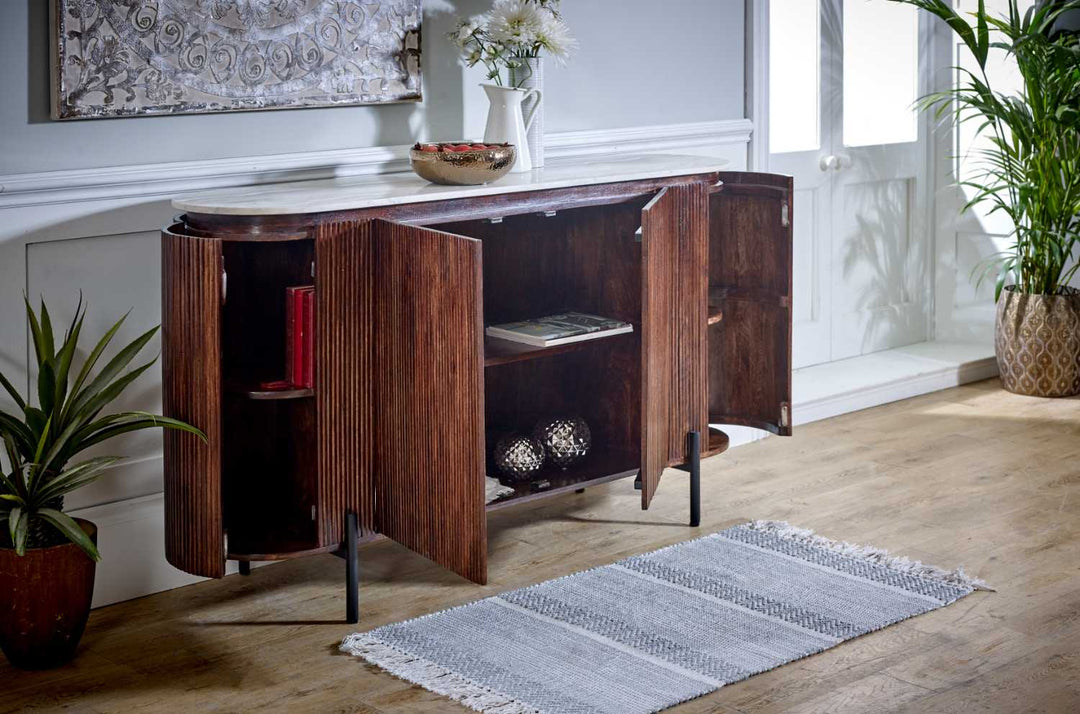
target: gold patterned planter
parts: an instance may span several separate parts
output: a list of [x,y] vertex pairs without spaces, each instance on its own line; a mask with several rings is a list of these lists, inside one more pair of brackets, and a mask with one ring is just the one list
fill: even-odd
[[1011,286],[1004,290],[997,305],[995,348],[1002,384],[1008,391],[1023,395],[1045,397],[1065,397],[1080,394],[1080,291],[1069,288],[1061,295],[1036,295],[1021,293]]

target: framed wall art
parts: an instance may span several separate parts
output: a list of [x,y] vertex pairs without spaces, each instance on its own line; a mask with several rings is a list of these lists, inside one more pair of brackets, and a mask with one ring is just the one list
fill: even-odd
[[422,0],[52,0],[53,117],[59,120],[370,104],[419,100],[421,96],[420,43]]

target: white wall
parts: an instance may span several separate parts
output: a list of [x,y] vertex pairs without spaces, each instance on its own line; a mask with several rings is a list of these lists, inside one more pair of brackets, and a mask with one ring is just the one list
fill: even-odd
[[[80,289],[91,305],[84,335],[99,334],[128,309],[133,310],[117,340],[126,341],[160,321],[159,229],[173,215],[168,198],[193,189],[401,169],[405,146],[417,138],[453,138],[478,131],[485,105],[476,75],[459,68],[443,36],[457,13],[472,14],[487,6],[482,0],[425,1],[423,104],[67,122],[49,121],[47,1],[43,0],[0,0],[0,275],[0,368],[18,384],[27,384],[27,342],[21,295],[46,296],[59,323],[69,318]],[[546,91],[550,158],[614,150],[648,150],[705,153],[729,158],[733,168],[744,168],[750,124],[743,119],[743,0],[674,0],[663,4],[639,0],[569,0],[563,10],[582,47],[568,68],[548,68]],[[94,600],[98,606],[192,581],[163,562],[160,434],[143,432],[109,443],[106,451],[130,456],[99,483],[69,498],[69,505],[100,524],[103,560]],[[160,410],[160,373],[154,368],[132,386],[119,407]]]

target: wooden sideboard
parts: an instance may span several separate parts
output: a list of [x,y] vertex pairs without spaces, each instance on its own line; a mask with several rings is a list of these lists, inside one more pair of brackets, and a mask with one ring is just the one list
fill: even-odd
[[[170,564],[190,573],[220,578],[228,558],[247,563],[337,550],[348,560],[348,619],[356,620],[357,541],[380,533],[478,583],[486,582],[486,511],[635,475],[647,509],[667,466],[691,470],[691,524],[698,525],[699,459],[726,450],[727,437],[709,424],[739,424],[790,435],[792,184],[790,177],[719,170],[714,159],[651,156],[557,166],[483,187],[439,188],[404,174],[221,191],[175,200],[184,215],[162,232],[164,414],[192,422],[207,433],[208,443],[172,430],[165,434],[166,553]],[[592,427],[593,447],[582,464],[540,474],[550,487],[537,493],[524,484],[513,497],[485,506],[484,474],[493,473],[492,435],[529,426],[547,414],[580,414]],[[635,326],[630,333],[547,349],[485,338],[483,327],[569,309],[619,318]],[[258,387],[284,374],[285,287],[315,284],[315,388],[273,392]]]

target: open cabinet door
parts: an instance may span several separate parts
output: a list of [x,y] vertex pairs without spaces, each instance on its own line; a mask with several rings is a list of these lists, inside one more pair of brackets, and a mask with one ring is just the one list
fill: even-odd
[[319,546],[327,546],[345,542],[345,513],[356,513],[360,529],[374,530],[374,389],[373,385],[374,251],[371,221],[349,221],[319,225],[315,230],[316,292],[316,345],[317,521]]
[[485,463],[481,241],[424,228],[376,220],[371,223],[375,249],[375,414],[376,526],[381,533],[473,581],[486,583],[486,517],[484,493]]
[[704,267],[708,253],[708,187],[705,183],[665,187],[642,210],[642,459],[641,474],[642,508],[647,509],[656,491],[664,467],[687,461],[687,435],[691,430],[704,434],[707,427],[705,399],[707,370],[705,356],[707,285]]
[[792,217],[792,178],[783,176],[751,173],[721,173],[721,182],[710,196],[708,369],[709,375],[708,410],[710,423],[746,425],[783,435],[791,435]]
[[225,551],[221,476],[222,454],[222,375],[221,314],[224,278],[222,245],[219,239],[184,236],[180,225],[162,231],[162,329],[161,334],[163,415],[190,423],[205,432],[206,443],[193,435],[171,429],[164,429],[165,546],[167,562],[184,571],[204,577],[223,577],[225,569]]

